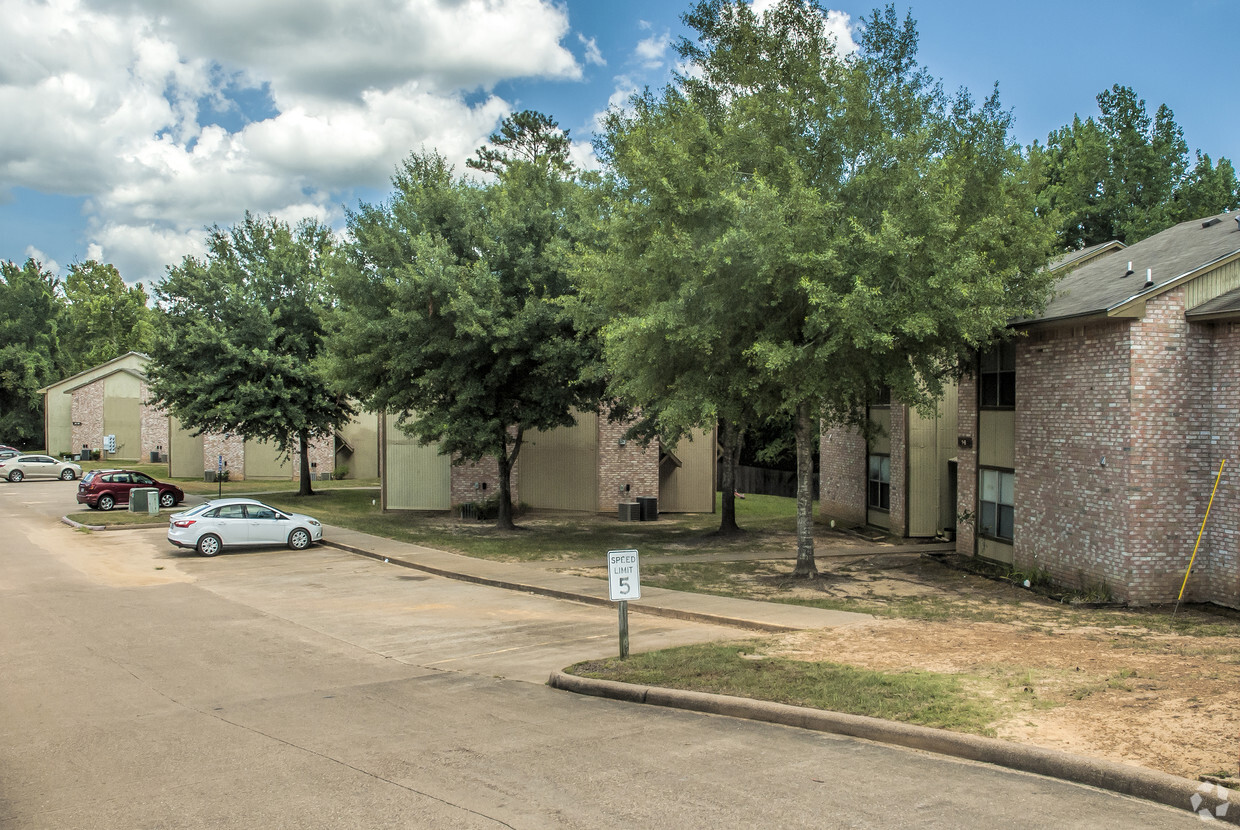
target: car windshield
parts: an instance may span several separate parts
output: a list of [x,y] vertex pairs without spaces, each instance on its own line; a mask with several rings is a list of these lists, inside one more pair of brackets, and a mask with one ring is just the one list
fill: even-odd
[[197,515],[212,507],[212,503],[209,502],[195,506],[182,514],[184,515]]

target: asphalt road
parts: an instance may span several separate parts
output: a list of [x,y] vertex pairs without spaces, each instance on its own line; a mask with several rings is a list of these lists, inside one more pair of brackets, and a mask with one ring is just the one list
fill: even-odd
[[[81,534],[55,521],[73,508],[73,483],[0,484],[0,828],[341,828],[443,828],[1052,827],[1198,827],[1194,814],[1043,778],[840,737],[772,725],[576,696],[542,686],[551,668],[615,651],[616,615],[604,609],[441,579],[328,549],[246,551],[205,559],[171,548],[157,529]],[[736,630],[677,621],[631,617],[634,649],[737,636]]]

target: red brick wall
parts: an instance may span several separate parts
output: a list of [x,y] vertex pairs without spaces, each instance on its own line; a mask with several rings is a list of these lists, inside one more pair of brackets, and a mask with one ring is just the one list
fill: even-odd
[[80,453],[84,444],[93,450],[102,448],[104,432],[104,382],[100,380],[75,390],[71,395],[72,453]]
[[[452,506],[477,501],[482,501],[495,496],[500,492],[498,472],[498,461],[492,456],[477,461],[451,467],[450,478],[450,501]],[[518,481],[519,477],[519,469],[514,469],[510,474],[511,497],[514,504],[520,504]],[[520,467],[520,455],[516,467]]]
[[[1044,568],[1057,583],[1072,586],[1105,582],[1119,598],[1129,599],[1130,565],[1127,553],[1131,451],[1130,442],[1129,366],[1130,336],[1127,320],[1036,332],[1016,341],[1015,502],[1014,556],[1017,569]],[[976,499],[976,471],[970,478]]]
[[645,448],[637,441],[627,441],[621,446],[620,441],[630,424],[614,422],[601,415],[598,420],[598,512],[615,512],[620,501],[632,501],[639,497],[657,497],[659,493],[659,475],[658,470],[659,452],[657,442],[651,441]]
[[[1240,489],[1237,484],[1240,467],[1240,360],[1240,323],[1190,325],[1190,352],[1196,360],[1203,351],[1207,356],[1209,374],[1205,404],[1210,425],[1211,455],[1208,468],[1196,477],[1194,488],[1207,501],[1221,462],[1225,463],[1186,591],[1188,597],[1240,608]],[[1194,535],[1200,530],[1204,515],[1184,518]]]
[[866,490],[868,474],[865,439],[855,430],[844,426],[828,427],[824,424],[821,429],[820,448],[820,493],[819,512],[822,517],[851,523],[864,524],[866,520]]
[[[958,386],[957,438],[966,437],[971,441],[969,448],[957,447],[957,526],[956,549],[958,553],[971,556],[975,553],[978,470],[977,457],[978,437],[978,394],[976,377],[969,376],[961,379]],[[968,521],[960,521],[959,517],[974,517]]]
[[903,537],[907,531],[907,518],[906,514],[908,482],[907,445],[908,432],[907,428],[908,408],[893,399],[890,409],[890,491],[889,532]]
[[151,452],[168,453],[170,444],[169,427],[169,420],[167,414],[153,406],[146,404],[149,394],[147,383],[143,381],[140,388],[140,431],[141,435],[139,460],[143,462],[149,461]]
[[244,437],[234,435],[226,438],[221,434],[204,433],[203,438],[203,456],[204,470],[214,471],[218,468],[219,455],[223,455],[225,467],[229,474],[231,480],[243,480],[245,475],[244,454]]

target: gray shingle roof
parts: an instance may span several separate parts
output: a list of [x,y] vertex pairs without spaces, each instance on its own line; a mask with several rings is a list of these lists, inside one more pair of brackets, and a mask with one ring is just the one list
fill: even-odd
[[[1240,229],[1235,214],[1225,214],[1184,222],[1117,252],[1086,263],[1066,274],[1056,287],[1055,295],[1041,315],[1021,323],[1042,322],[1105,313],[1141,295],[1157,294],[1179,279],[1240,251]],[[1145,288],[1147,269],[1155,285]],[[1130,261],[1134,273],[1125,276]],[[1207,227],[1202,227],[1217,218],[1221,220]]]
[[1240,287],[1225,293],[1186,312],[1186,317],[1198,319],[1211,317],[1232,316],[1240,311]]
[[1123,243],[1117,240],[1113,240],[1086,247],[1082,249],[1065,253],[1053,260],[1048,267],[1052,271],[1056,271],[1070,267],[1075,263],[1089,259],[1094,253],[1113,246],[1116,251],[1125,248]]

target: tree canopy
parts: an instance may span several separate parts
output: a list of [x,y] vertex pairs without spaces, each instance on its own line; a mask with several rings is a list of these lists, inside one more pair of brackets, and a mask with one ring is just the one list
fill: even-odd
[[1035,143],[1029,152],[1046,177],[1039,195],[1039,209],[1056,223],[1060,246],[1069,251],[1116,239],[1130,244],[1180,222],[1240,208],[1240,187],[1232,163],[1223,157],[1215,165],[1208,154],[1196,153],[1196,164],[1189,168],[1187,144],[1170,108],[1163,103],[1150,118],[1144,101],[1130,87],[1117,85],[1098,94],[1099,117],[1074,118],[1072,123],[1050,133],[1044,146]]
[[10,261],[0,262],[0,443],[10,443],[23,448],[40,445],[44,441],[43,402],[39,389],[60,379],[67,372],[60,342],[61,320],[63,309],[59,280],[32,258],[20,267]]
[[579,333],[562,301],[576,290],[562,261],[578,222],[575,214],[581,203],[568,161],[566,136],[546,115],[522,113],[507,120],[471,165],[493,174],[485,183],[458,177],[448,163],[435,153],[418,153],[408,157],[393,179],[395,194],[387,205],[364,205],[348,218],[354,244],[351,267],[341,272],[339,329],[332,341],[336,377],[372,408],[398,413],[401,427],[427,444],[435,443],[457,463],[495,457],[499,472],[498,526],[513,528],[510,476],[528,429],[546,430],[574,423],[574,411],[597,408],[602,389],[590,370],[597,356],[591,337]]
[[916,60],[917,34],[912,18],[898,19],[891,5],[867,18],[859,54],[841,54],[826,27],[825,10],[814,0],[783,0],[759,16],[747,2],[707,0],[684,16],[697,35],[679,45],[689,71],[660,93],[636,96],[629,111],[611,113],[601,148],[622,204],[611,212],[607,249],[588,263],[590,294],[611,305],[602,336],[610,371],[634,397],[654,396],[662,386],[676,402],[660,404],[664,417],[688,420],[709,409],[722,413],[742,398],[755,417],[794,416],[798,451],[798,575],[813,575],[810,443],[818,416],[833,424],[855,419],[869,397],[885,386],[904,402],[929,406],[973,350],[1001,336],[1009,319],[1036,310],[1050,288],[1044,268],[1052,239],[1034,211],[1034,182],[996,94],[978,105],[965,92],[949,99]]
[[332,390],[322,369],[325,329],[324,317],[330,302],[330,274],[336,254],[330,230],[308,219],[293,227],[274,218],[247,215],[243,222],[228,230],[212,228],[206,258],[185,257],[154,290],[164,313],[163,326],[153,348],[148,373],[152,398],[189,428],[201,432],[231,433],[272,442],[281,452],[300,451],[301,495],[311,494],[307,445],[313,436],[328,435],[347,422],[355,411],[349,401]]
[[151,346],[155,328],[155,313],[148,305],[148,297],[141,283],[127,287],[115,266],[90,260],[71,265],[64,284],[66,303],[61,339],[62,346],[71,362],[71,372],[82,371],[132,351],[147,352]]

